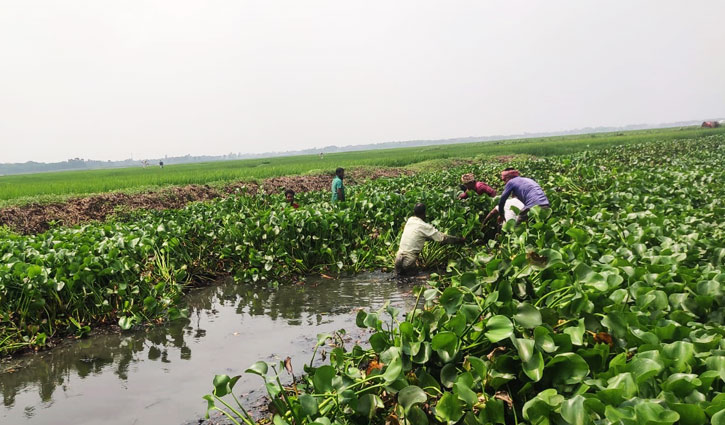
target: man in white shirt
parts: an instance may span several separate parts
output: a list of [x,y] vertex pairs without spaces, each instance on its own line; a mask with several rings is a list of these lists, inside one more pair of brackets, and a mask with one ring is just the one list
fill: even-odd
[[414,275],[417,273],[417,259],[424,246],[426,240],[432,240],[443,244],[456,243],[463,243],[466,239],[445,234],[437,230],[434,226],[425,222],[426,216],[426,208],[424,204],[419,203],[414,206],[414,215],[409,218],[405,225],[396,257],[395,264],[395,272],[398,277]]
[[[506,201],[504,207],[504,222],[514,219],[514,220],[518,219],[519,212],[524,210],[524,203],[514,196],[510,196]],[[497,204],[488,214],[483,221],[484,225],[492,217],[499,214],[499,208]],[[516,207],[517,211],[513,210],[512,207]]]

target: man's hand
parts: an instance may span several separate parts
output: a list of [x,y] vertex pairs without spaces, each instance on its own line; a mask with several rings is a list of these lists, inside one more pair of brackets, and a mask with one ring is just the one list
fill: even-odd
[[503,224],[504,222],[504,217],[503,215],[499,215],[497,221],[499,224]]
[[493,208],[487,215],[482,222],[482,225],[486,225],[484,224],[488,222],[489,218],[490,219],[494,216],[498,214],[498,210],[497,208]]

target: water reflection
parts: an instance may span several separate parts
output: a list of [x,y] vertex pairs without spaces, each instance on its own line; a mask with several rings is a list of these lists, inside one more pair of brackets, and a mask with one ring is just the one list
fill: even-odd
[[[254,361],[289,355],[309,358],[316,334],[341,328],[354,329],[354,309],[361,307],[380,307],[386,300],[400,306],[411,301],[410,288],[402,288],[386,280],[386,275],[370,274],[341,280],[311,279],[304,285],[285,286],[275,290],[226,283],[196,291],[188,297],[190,318],[140,331],[121,334],[97,335],[87,339],[73,342],[48,352],[20,359],[9,365],[3,365],[0,380],[4,409],[0,411],[0,423],[17,423],[32,419],[32,423],[56,423],[60,416],[67,423],[134,423],[178,423],[203,415],[204,406],[200,396],[209,391],[211,379],[215,373],[240,373]],[[239,383],[248,390],[255,389],[253,384]]]

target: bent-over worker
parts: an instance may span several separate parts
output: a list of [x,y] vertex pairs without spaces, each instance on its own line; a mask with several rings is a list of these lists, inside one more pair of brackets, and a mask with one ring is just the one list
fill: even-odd
[[[498,205],[499,211],[505,210],[505,204],[508,198],[511,194],[515,195],[525,206],[520,212],[517,219],[517,224],[527,220],[528,218],[528,211],[533,207],[538,205],[542,208],[549,208],[550,204],[549,201],[540,185],[532,179],[520,176],[519,171],[513,168],[506,168],[501,174],[502,180],[506,183]],[[504,215],[499,215],[498,220],[500,224],[504,221]]]
[[414,215],[409,218],[405,225],[396,257],[395,262],[395,272],[397,277],[415,275],[417,272],[417,259],[424,246],[426,240],[432,240],[443,244],[462,243],[466,240],[460,237],[450,236],[439,231],[432,225],[426,222],[426,208],[424,203],[417,203],[414,208]]
[[491,187],[485,183],[481,181],[476,181],[473,173],[466,173],[461,176],[461,183],[462,183],[460,187],[463,192],[457,197],[460,199],[466,199],[468,196],[468,190],[473,190],[479,195],[483,195],[484,193],[491,197],[496,196],[496,191]]

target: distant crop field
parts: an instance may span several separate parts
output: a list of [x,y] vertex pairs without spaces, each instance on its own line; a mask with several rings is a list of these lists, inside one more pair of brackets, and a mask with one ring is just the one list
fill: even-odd
[[436,159],[470,158],[516,154],[543,156],[566,154],[578,151],[605,148],[617,145],[649,141],[693,138],[714,134],[725,133],[725,129],[704,129],[688,127],[681,128],[540,138],[389,149],[325,154],[324,159],[311,155],[173,165],[164,168],[152,167],[144,169],[139,167],[118,169],[62,172],[7,176],[0,177],[0,202],[5,205],[54,198],[122,190],[127,191],[142,190],[173,185],[221,183],[236,181],[250,181],[274,177],[315,172],[331,172],[337,167],[373,166],[378,167],[401,167]]

